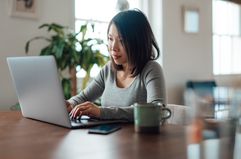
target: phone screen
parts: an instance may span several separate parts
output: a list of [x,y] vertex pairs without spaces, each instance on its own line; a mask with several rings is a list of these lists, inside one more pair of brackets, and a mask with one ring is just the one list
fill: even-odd
[[122,127],[118,125],[108,124],[109,125],[105,124],[107,125],[102,125],[94,127],[89,129],[88,133],[103,134],[108,134],[118,130]]

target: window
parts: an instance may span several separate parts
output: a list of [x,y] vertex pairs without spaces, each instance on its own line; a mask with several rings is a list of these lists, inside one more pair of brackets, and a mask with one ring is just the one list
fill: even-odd
[[[75,0],[75,29],[77,33],[81,25],[86,24],[86,22],[90,22],[94,24],[95,28],[94,32],[90,32],[86,35],[90,38],[99,38],[103,40],[107,45],[107,30],[108,24],[112,17],[117,13],[117,9],[116,8],[117,2],[121,3],[127,1],[125,0],[80,0]],[[129,8],[138,8],[139,4],[139,0],[128,0],[129,6]],[[100,69],[96,66],[95,65],[91,71],[91,77],[95,77],[98,73]],[[77,68],[77,77],[80,78],[85,76],[85,71],[80,68]],[[103,47],[99,48],[103,54],[108,55],[108,53],[107,49],[104,45]]]
[[213,0],[213,71],[214,75],[235,74],[240,74],[241,72],[241,9],[240,5],[234,4],[234,3],[217,0]]

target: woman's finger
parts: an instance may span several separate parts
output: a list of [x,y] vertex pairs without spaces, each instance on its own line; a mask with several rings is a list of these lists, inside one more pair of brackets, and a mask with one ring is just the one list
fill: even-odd
[[71,118],[76,118],[76,115],[78,111],[78,107],[74,107],[76,108],[72,109],[71,114],[70,112]]
[[79,115],[81,115],[77,113],[82,110],[79,109],[83,106],[78,106],[80,105],[76,106],[72,109],[70,113],[69,113],[71,118],[75,118]]
[[71,118],[77,118],[78,116],[85,115],[95,117],[99,117],[99,113],[100,114],[98,109],[93,103],[89,102],[85,102],[83,103],[78,105],[74,107],[74,109],[70,112]]
[[73,113],[73,117],[76,118],[81,115],[82,115],[82,113],[80,109],[78,108],[80,107],[76,107],[74,112]]

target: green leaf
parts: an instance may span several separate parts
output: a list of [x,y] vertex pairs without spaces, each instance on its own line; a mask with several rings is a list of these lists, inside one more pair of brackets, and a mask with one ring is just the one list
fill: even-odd
[[56,42],[56,43],[53,47],[53,51],[56,55],[56,58],[60,59],[61,58],[62,58],[64,52],[62,51],[64,51],[65,43],[65,42],[60,39],[57,41]]
[[51,53],[52,48],[49,46],[46,47],[42,49],[41,50],[40,54],[41,56],[46,55],[52,55],[52,51]]
[[49,24],[44,24],[40,26],[37,28],[41,29],[45,27],[48,27],[49,29]]
[[28,41],[27,42],[25,46],[25,53],[28,54],[30,45],[31,42],[36,40],[41,39],[45,40],[49,42],[52,40],[50,39],[42,36],[38,36],[36,37],[35,37],[31,39]]

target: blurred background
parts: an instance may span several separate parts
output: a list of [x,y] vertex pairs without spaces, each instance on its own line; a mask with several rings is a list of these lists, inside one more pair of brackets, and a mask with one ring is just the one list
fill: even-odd
[[[168,99],[168,103],[184,105],[184,93],[187,88],[187,81],[215,81],[217,87],[233,88],[237,88],[241,87],[241,33],[241,17],[240,4],[228,1],[216,0],[122,0],[33,0],[33,5],[29,8],[27,3],[23,0],[1,0],[0,3],[0,101],[0,110],[9,110],[10,107],[18,103],[15,91],[10,76],[6,61],[6,57],[15,56],[26,56],[25,51],[25,45],[27,41],[36,36],[49,36],[46,31],[37,28],[44,23],[55,23],[67,26],[74,31],[79,31],[81,25],[87,21],[95,24],[95,32],[88,35],[90,37],[96,37],[101,39],[106,43],[106,33],[108,22],[118,11],[133,8],[138,8],[146,14],[151,24],[162,54],[158,60],[163,67],[165,76]],[[45,41],[32,42],[28,55],[39,55],[41,49],[47,45]],[[81,68],[77,68],[77,85],[80,87],[81,78],[85,77],[85,71]],[[99,66],[94,66],[91,75],[92,79],[99,71]],[[109,55],[105,47],[99,49],[105,55]],[[24,9],[15,7],[23,5]]]

